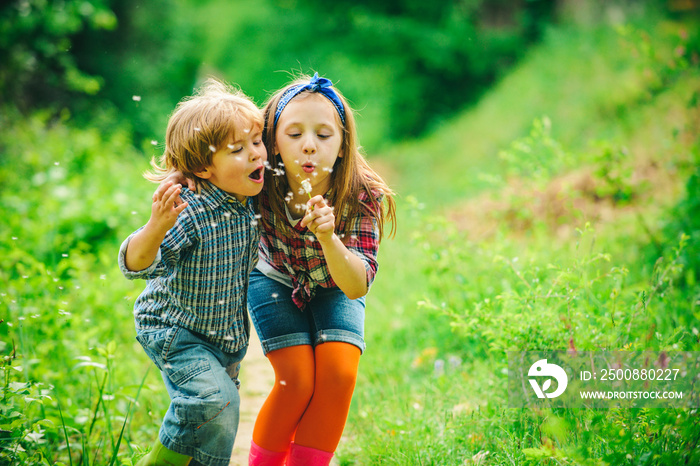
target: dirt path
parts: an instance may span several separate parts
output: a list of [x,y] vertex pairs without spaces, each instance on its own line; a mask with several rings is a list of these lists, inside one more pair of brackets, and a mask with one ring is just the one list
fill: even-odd
[[247,466],[249,449],[255,420],[258,413],[274,382],[274,374],[271,366],[263,354],[258,337],[251,325],[251,335],[248,352],[242,364],[240,376],[241,384],[240,393],[241,399],[239,428],[230,464],[232,466]]

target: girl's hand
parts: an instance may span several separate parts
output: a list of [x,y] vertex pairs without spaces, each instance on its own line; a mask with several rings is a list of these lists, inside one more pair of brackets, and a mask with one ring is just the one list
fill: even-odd
[[191,191],[195,192],[196,186],[194,180],[187,178],[179,171],[174,171],[168,175],[163,181],[164,183],[169,181],[173,183],[173,184],[177,184],[186,185]]
[[311,198],[307,203],[307,211],[301,222],[302,227],[308,227],[310,231],[314,234],[319,241],[322,242],[332,239],[335,228],[335,219],[333,207],[328,206],[325,200],[320,194]]
[[171,181],[165,180],[158,187],[153,196],[152,210],[151,217],[148,223],[156,230],[167,231],[175,225],[178,215],[187,207],[188,203],[182,202],[179,196],[182,188],[181,184],[175,184]]

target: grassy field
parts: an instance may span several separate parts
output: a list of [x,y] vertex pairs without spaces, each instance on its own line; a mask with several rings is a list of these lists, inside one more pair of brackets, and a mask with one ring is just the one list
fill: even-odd
[[[566,350],[572,343],[580,350],[613,349],[698,350],[698,288],[693,278],[694,270],[684,270],[672,252],[680,238],[665,236],[664,227],[679,213],[672,208],[686,196],[686,179],[698,167],[698,67],[673,67],[673,54],[686,26],[667,22],[624,28],[608,26],[550,30],[543,44],[474,107],[418,143],[407,143],[375,159],[400,192],[400,228],[396,239],[383,243],[380,274],[368,301],[368,346],[340,459],[343,464],[693,464],[700,458],[698,419],[689,411],[631,410],[590,411],[568,410],[533,412],[506,408],[505,351],[548,348]],[[566,296],[555,302],[532,298],[554,289]],[[643,312],[635,312],[643,292],[651,299]],[[573,308],[568,315],[575,328],[562,320],[562,307]],[[663,255],[667,259],[654,269],[655,260]],[[569,287],[556,285],[565,276]],[[617,292],[617,311],[610,309]],[[619,323],[610,326],[611,312]]]
[[[698,464],[700,427],[696,412],[687,410],[520,410],[507,407],[505,351],[551,348],[699,351],[700,288],[697,283],[697,174],[700,151],[700,101],[697,23],[642,20],[625,25],[562,26],[549,30],[543,42],[477,104],[421,140],[405,142],[370,158],[397,189],[400,221],[396,238],[384,241],[380,254],[380,271],[367,302],[367,345],[348,425],[336,458],[342,464],[458,465],[543,464],[599,465]],[[127,131],[113,124],[109,114],[88,129],[71,127],[69,118],[56,124],[40,113],[28,118],[0,112],[0,184],[5,215],[0,223],[0,351],[2,355],[1,464],[130,464],[132,455],[152,441],[168,398],[157,374],[133,338],[132,303],[144,284],[125,281],[115,265],[119,242],[147,219],[151,185],[140,177],[156,147],[132,148]]]

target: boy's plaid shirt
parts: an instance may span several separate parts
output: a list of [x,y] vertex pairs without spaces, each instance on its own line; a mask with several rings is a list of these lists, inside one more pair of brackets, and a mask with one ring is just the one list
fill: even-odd
[[[300,222],[293,227],[287,218],[280,219],[271,211],[269,197],[264,189],[259,196],[259,207],[263,222],[263,232],[260,243],[260,259],[276,270],[291,278],[293,286],[292,298],[297,307],[303,310],[306,305],[314,296],[317,287],[329,288],[337,286],[330,275],[323,253],[321,245],[307,228],[301,226]],[[355,219],[346,219],[348,207],[342,214],[341,221],[336,230],[343,232],[346,222],[352,222],[350,232],[339,236],[348,250],[359,257],[364,263],[367,275],[367,283],[368,289],[374,280],[378,268],[377,257],[379,242],[379,232],[376,218],[367,211],[372,208],[367,193],[362,190],[358,198],[364,207]],[[381,202],[383,195],[375,194],[376,198]],[[278,228],[282,224],[286,228]]]
[[198,195],[183,187],[181,198],[190,204],[179,216],[174,227],[169,230],[152,265],[143,271],[133,272],[126,269],[124,261],[127,246],[133,234],[122,243],[119,255],[119,267],[128,279],[148,279],[146,288],[137,299],[133,308],[138,329],[164,328],[176,325],[200,334],[226,352],[233,353],[247,345],[249,332],[247,308],[247,292],[249,275],[257,263],[260,233],[250,200],[244,205],[220,189],[205,182]]

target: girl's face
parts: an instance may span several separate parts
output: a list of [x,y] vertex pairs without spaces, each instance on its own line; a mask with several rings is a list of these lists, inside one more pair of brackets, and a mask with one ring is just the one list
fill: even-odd
[[284,109],[279,118],[275,136],[276,141],[275,148],[283,161],[288,182],[294,193],[299,193],[302,181],[308,179],[312,187],[312,195],[325,194],[330,187],[331,172],[337,158],[342,156],[340,152],[342,141],[342,129],[339,125],[337,112],[327,97],[312,93],[303,93],[291,100]]

